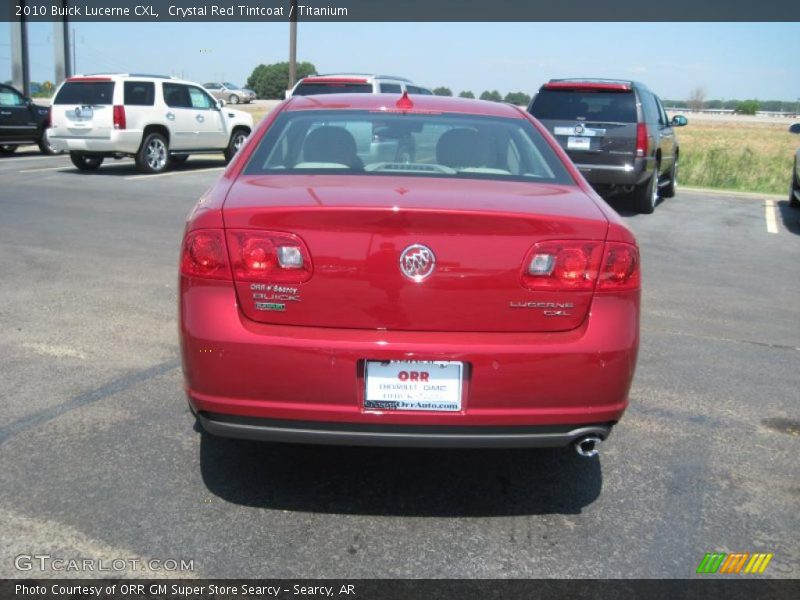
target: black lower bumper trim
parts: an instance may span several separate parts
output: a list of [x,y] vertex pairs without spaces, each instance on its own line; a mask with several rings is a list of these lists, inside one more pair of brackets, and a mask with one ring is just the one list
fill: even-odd
[[265,441],[316,444],[367,446],[459,448],[563,447],[586,436],[596,436],[606,440],[614,423],[586,424],[562,426],[466,426],[368,425],[351,423],[294,421],[243,417],[202,412],[197,414],[198,421],[209,434],[225,437]]

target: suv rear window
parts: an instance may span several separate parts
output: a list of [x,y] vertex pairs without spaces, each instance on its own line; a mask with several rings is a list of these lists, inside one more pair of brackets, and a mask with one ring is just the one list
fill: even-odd
[[66,82],[61,88],[55,98],[53,104],[59,104],[84,105],[113,105],[114,81],[104,82]]
[[570,184],[575,183],[547,142],[528,120],[452,114],[414,115],[364,111],[331,111],[313,110],[282,112],[260,142],[245,170],[245,174],[311,174],[426,177],[508,180]]
[[570,121],[581,120],[599,122],[635,123],[637,119],[635,97],[633,92],[604,92],[557,90],[550,90],[544,89],[538,93],[531,106],[530,113],[538,119],[553,120],[566,120]]
[[128,81],[124,83],[124,105],[151,106],[154,104],[155,90],[155,86],[153,82],[146,82]]
[[372,93],[373,89],[372,85],[367,83],[300,83],[292,94],[301,96],[310,95],[346,93]]

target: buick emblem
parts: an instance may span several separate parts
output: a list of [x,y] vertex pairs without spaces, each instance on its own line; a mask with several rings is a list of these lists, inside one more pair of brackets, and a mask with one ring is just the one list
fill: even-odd
[[402,253],[400,257],[400,268],[403,274],[410,279],[416,282],[420,282],[430,276],[434,270],[436,259],[434,254],[428,247],[418,244],[414,244],[406,248]]

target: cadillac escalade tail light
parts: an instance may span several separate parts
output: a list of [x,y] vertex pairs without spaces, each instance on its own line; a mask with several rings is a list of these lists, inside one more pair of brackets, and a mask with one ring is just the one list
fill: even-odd
[[648,151],[648,133],[646,123],[638,123],[636,133],[636,157],[643,157],[647,155]]
[[125,107],[122,105],[113,105],[113,123],[114,129],[126,129],[126,118]]

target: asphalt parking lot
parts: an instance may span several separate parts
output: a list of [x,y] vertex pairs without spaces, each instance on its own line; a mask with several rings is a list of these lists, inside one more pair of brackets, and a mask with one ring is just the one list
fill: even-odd
[[21,554],[48,554],[61,557],[194,559],[194,571],[181,574],[207,577],[690,577],[706,552],[774,552],[766,577],[800,577],[800,408],[800,213],[781,201],[681,191],[649,216],[633,215],[619,207],[641,242],[644,268],[642,346],[628,413],[594,461],[580,458],[572,451],[463,451],[305,447],[210,439],[195,430],[182,393],[176,322],[176,264],[185,214],[223,168],[219,158],[191,158],[182,170],[142,177],[130,161],[109,161],[95,174],[80,173],[64,156],[46,157],[25,151],[0,161],[0,370],[2,374],[0,443],[0,577],[76,575],[17,571],[13,558]]

